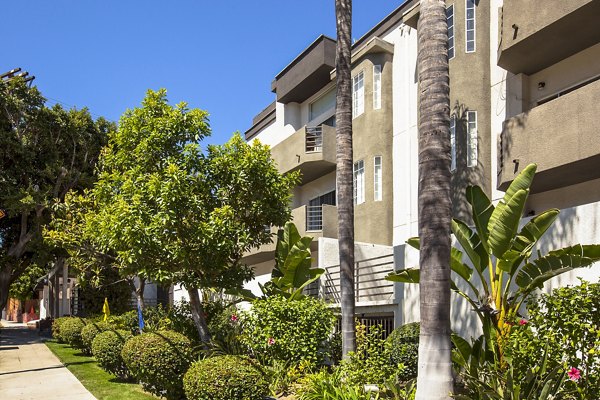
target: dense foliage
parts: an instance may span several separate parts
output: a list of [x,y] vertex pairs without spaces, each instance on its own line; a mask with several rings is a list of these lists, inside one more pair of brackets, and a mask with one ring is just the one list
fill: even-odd
[[[36,266],[41,267],[61,256],[61,251],[43,242],[42,230],[52,218],[56,206],[64,201],[67,191],[79,191],[90,186],[94,179],[93,173],[101,148],[106,142],[108,132],[115,126],[101,118],[94,121],[87,109],[66,111],[57,104],[52,108],[46,107],[45,100],[37,88],[28,86],[21,78],[0,81],[0,203],[6,215],[2,220],[0,233],[0,309],[4,308],[10,286],[30,268]],[[23,294],[23,289],[30,290],[30,282],[14,291]],[[41,276],[30,276],[34,280]]]
[[325,346],[331,334],[335,318],[329,307],[323,301],[307,297],[294,301],[288,301],[285,297],[274,296],[266,299],[257,300],[252,303],[252,310],[244,315],[243,322],[244,331],[242,340],[259,360],[267,363],[271,360],[282,360],[296,365],[303,360],[315,365],[321,364],[330,352]]
[[185,393],[188,400],[229,400],[233,399],[246,400],[263,400],[269,393],[269,386],[260,367],[256,362],[244,357],[226,355],[209,358],[194,363],[185,375],[184,382]]
[[170,331],[156,331],[135,336],[128,340],[123,347],[121,354],[124,362],[133,377],[137,379],[147,391],[156,395],[165,397],[170,400],[179,400],[183,395],[183,377],[192,361],[192,355],[191,342],[184,336],[178,333]]
[[390,347],[390,358],[392,365],[397,365],[401,364],[404,367],[397,377],[401,381],[406,381],[417,377],[418,361],[419,331],[419,322],[414,322],[400,326],[393,331],[387,339]]
[[71,318],[67,318],[62,321],[59,326],[59,333],[60,337],[64,342],[68,343],[71,347],[79,349],[84,350],[84,346],[82,337],[81,332],[86,325],[86,321],[81,318],[73,317]]
[[130,375],[121,355],[122,349],[126,341],[132,337],[130,332],[123,330],[108,330],[103,332],[98,333],[93,340],[92,345],[92,353],[102,369],[120,378],[128,378]]
[[53,320],[52,325],[52,337],[58,341],[60,343],[67,343],[67,342],[63,337],[61,331],[61,327],[63,323],[67,320],[73,318],[71,317],[61,317]]
[[88,322],[81,330],[81,335],[83,347],[82,349],[85,354],[92,355],[92,343],[95,337],[100,333],[112,329],[111,325],[105,322]]

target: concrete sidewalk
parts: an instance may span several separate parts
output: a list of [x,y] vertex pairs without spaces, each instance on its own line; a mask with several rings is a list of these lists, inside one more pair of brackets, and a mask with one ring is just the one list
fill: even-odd
[[22,400],[96,400],[46,346],[35,331],[28,330],[26,325],[2,320],[2,326],[0,336],[0,395],[1,399]]

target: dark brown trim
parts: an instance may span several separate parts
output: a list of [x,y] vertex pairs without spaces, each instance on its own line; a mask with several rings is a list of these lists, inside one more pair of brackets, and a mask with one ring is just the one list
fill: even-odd
[[275,81],[281,77],[295,65],[307,54],[314,48],[320,44],[324,39],[327,39],[334,43],[335,43],[335,39],[323,34],[322,34],[316,39],[305,49],[285,67],[275,76]]
[[248,141],[255,137],[256,135],[268,126],[275,122],[276,116],[276,102],[274,101],[253,118],[253,123],[252,127],[248,129],[245,133],[245,139]]
[[403,14],[409,9],[418,3],[419,3],[419,0],[407,0],[393,11],[370,30],[366,33],[353,44],[353,48],[357,48],[360,47],[374,37],[381,37],[395,25],[399,23],[403,20]]

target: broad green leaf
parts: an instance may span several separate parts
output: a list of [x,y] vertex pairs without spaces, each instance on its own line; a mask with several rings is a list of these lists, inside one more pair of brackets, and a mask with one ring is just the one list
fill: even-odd
[[456,248],[452,247],[451,250],[451,258],[450,262],[451,270],[457,274],[463,279],[467,282],[469,282],[473,272],[473,269],[468,266],[462,262],[462,257],[463,253]]
[[582,245],[578,244],[573,246],[549,252],[548,255],[539,258],[527,264],[518,272],[515,282],[523,293],[526,294],[537,288],[541,288],[545,282],[553,277],[577,268],[587,267],[600,260],[600,245]]
[[312,277],[304,282],[303,284],[294,291],[290,297],[290,300],[296,300],[302,297],[302,293],[305,287],[318,280],[325,271],[324,269],[314,268],[309,271],[309,272]]
[[[465,369],[468,365],[468,361],[472,353],[472,349],[469,343],[465,339],[454,333],[451,333],[451,340],[455,348],[453,351],[453,361],[457,362],[461,366]],[[455,352],[460,356],[455,359],[454,354]]]
[[528,258],[531,249],[544,234],[547,230],[555,221],[560,211],[557,209],[550,209],[536,216],[526,223],[516,237],[513,243],[511,250],[521,253],[525,252],[527,253],[526,258]]
[[513,181],[508,188],[503,198],[503,203],[508,203],[511,198],[520,190],[527,190],[529,189],[534,178],[537,167],[537,164],[530,164],[522,170]]
[[384,278],[389,281],[405,283],[414,283],[418,284],[420,280],[420,270],[417,268],[408,268],[406,269],[398,270],[391,273]]
[[489,232],[488,230],[489,220],[495,209],[493,205],[487,196],[479,186],[469,186],[466,190],[467,201],[471,204],[472,210],[472,215],[480,240],[486,251],[489,255],[489,250],[487,247]]
[[465,251],[471,262],[480,274],[487,268],[488,264],[489,256],[482,243],[478,234],[469,228],[465,222],[457,219],[453,219],[452,224],[452,230],[455,236]]
[[420,238],[418,237],[411,237],[405,242],[409,245],[414,248],[418,250],[420,250]]
[[528,194],[528,190],[519,190],[510,199],[506,204],[498,206],[494,211],[490,219],[488,244],[492,254],[501,259],[506,251],[510,249],[513,240],[518,230],[519,223],[524,209]]

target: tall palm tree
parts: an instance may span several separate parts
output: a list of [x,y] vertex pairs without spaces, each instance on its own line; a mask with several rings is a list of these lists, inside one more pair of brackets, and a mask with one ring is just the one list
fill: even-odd
[[349,351],[354,351],[356,346],[355,327],[354,258],[354,223],[352,123],[351,46],[351,34],[352,0],[335,0],[337,38],[336,53],[336,161],[338,232],[340,268],[341,305],[342,323],[342,354],[345,358]]
[[451,243],[451,183],[450,166],[451,160],[449,126],[450,122],[449,69],[447,51],[447,26],[444,0],[421,0],[420,5],[420,17],[418,23],[418,51],[417,68],[419,79],[419,153],[418,223],[420,242],[420,317],[421,321],[420,330],[419,359],[416,400],[450,399],[452,388],[450,324],[450,265]]

